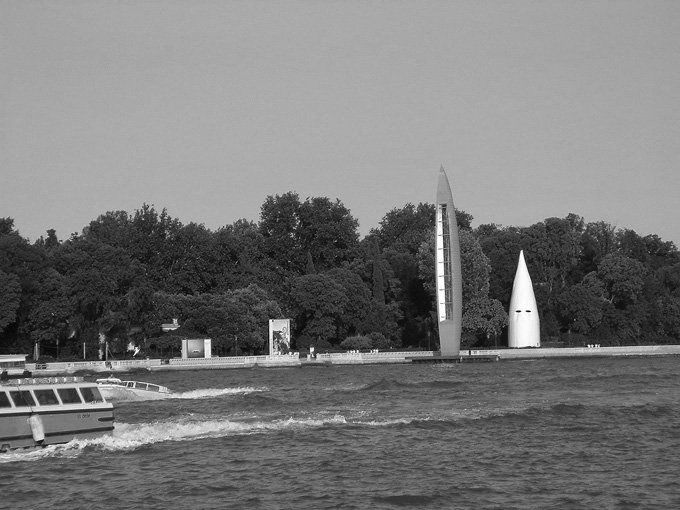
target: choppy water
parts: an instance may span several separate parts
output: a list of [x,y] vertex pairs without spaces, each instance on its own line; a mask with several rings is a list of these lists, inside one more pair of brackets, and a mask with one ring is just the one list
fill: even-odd
[[345,509],[440,508],[502,509],[589,508],[615,509],[680,508],[680,357],[641,357],[593,359],[581,358],[454,365],[396,365],[176,372],[134,374],[134,378],[165,385],[179,393],[174,399],[117,403],[115,434],[110,437],[0,456],[0,508],[98,509],[179,508]]

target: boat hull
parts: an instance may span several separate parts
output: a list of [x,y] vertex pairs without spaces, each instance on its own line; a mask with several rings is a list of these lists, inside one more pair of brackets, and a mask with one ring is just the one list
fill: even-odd
[[100,385],[99,388],[101,393],[107,401],[136,400],[156,400],[168,398],[171,393],[165,393],[142,390],[132,389],[116,386],[109,387]]
[[[92,405],[75,406],[48,411],[22,410],[15,409],[0,413],[0,451],[5,451],[20,448],[66,443],[76,438],[81,439],[92,439],[110,433],[114,428],[114,415],[113,406],[107,403],[96,406]],[[35,438],[35,427],[31,425],[31,418],[37,416],[41,424],[44,435],[44,439],[40,441]]]

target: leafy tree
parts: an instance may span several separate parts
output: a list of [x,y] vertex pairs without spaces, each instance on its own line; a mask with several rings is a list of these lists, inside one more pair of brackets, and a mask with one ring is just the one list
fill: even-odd
[[388,305],[394,302],[399,306],[400,325],[402,332],[402,344],[407,345],[419,345],[427,335],[428,319],[432,309],[432,304],[419,273],[418,258],[421,245],[433,236],[435,212],[434,205],[421,203],[417,207],[410,203],[399,209],[393,209],[381,220],[379,229],[371,231],[371,236],[377,237],[382,253],[384,264],[382,268],[385,275],[385,264],[393,278],[389,285],[386,301]]
[[55,257],[55,266],[67,279],[68,292],[73,316],[71,323],[77,337],[93,344],[98,343],[100,333],[112,337],[127,337],[128,333],[133,325],[143,323],[145,316],[151,309],[152,288],[146,278],[145,269],[138,261],[134,260],[122,249],[84,239],[70,241],[61,246],[59,252]]
[[656,235],[648,235],[643,238],[649,258],[647,268],[656,271],[667,266],[671,266],[680,262],[680,253],[674,243],[669,241],[664,241]]
[[643,289],[645,283],[644,278],[646,271],[645,267],[638,261],[617,253],[605,256],[600,263],[598,267],[597,275],[604,285],[605,297],[614,305],[619,308],[624,308],[628,305],[636,302]]
[[303,249],[311,253],[317,271],[321,271],[339,267],[343,264],[349,262],[356,256],[358,245],[358,222],[338,199],[334,202],[324,197],[307,198],[300,206],[300,222],[299,227],[301,244]]
[[291,300],[292,308],[295,314],[295,330],[296,334],[329,341],[337,341],[339,337],[339,332],[343,315],[349,304],[346,290],[333,276],[325,274],[312,274],[294,278],[291,287]]
[[380,245],[383,249],[388,247],[398,252],[404,252],[415,255],[418,251],[422,242],[426,240],[434,228],[435,212],[435,205],[420,203],[417,207],[409,203],[400,209],[393,209],[384,216],[377,230],[373,230],[372,234],[377,235]]
[[311,253],[311,252],[307,251],[307,265],[306,267],[305,274],[316,274],[316,270]]
[[62,342],[62,355],[71,353],[68,349],[64,350],[65,343],[70,333],[69,325],[72,313],[72,309],[68,293],[68,280],[52,267],[39,276],[39,290],[34,296],[34,300],[29,313],[27,325],[31,332],[32,341],[40,343],[42,353],[46,353],[48,347],[50,355],[56,355],[58,343]]
[[618,250],[620,254],[632,259],[636,260],[644,266],[649,266],[650,258],[645,240],[632,230],[628,229],[622,229],[617,232]]
[[187,225],[177,228],[172,236],[171,241],[167,242],[163,257],[167,276],[161,287],[169,292],[192,294],[210,292],[216,285],[216,261],[214,253],[212,234],[202,225],[191,223]]
[[0,271],[0,289],[2,289],[2,295],[0,298],[0,332],[7,326],[15,321],[21,298],[21,285],[19,277],[14,274],[10,274]]
[[340,348],[348,350],[367,350],[373,348],[373,344],[371,338],[364,336],[352,336],[345,338],[340,344]]
[[379,245],[377,240],[374,236],[370,242],[372,273],[372,298],[378,303],[385,304],[385,288],[383,274],[381,257]]
[[83,230],[82,237],[87,240],[109,245],[127,250],[131,244],[131,219],[126,211],[110,211],[101,215],[95,220],[91,221]]
[[587,223],[581,238],[581,262],[582,270],[585,274],[596,271],[598,264],[605,256],[615,252],[618,246],[615,227],[608,223],[603,221]]
[[[3,279],[7,287],[6,296],[0,297],[1,303],[0,320],[5,324],[0,329],[0,349],[22,352],[30,352],[32,348],[28,319],[33,301],[33,297],[39,290],[38,278],[49,265],[45,253],[39,246],[32,246],[13,229],[14,221],[10,218],[2,218],[0,222],[0,271],[6,275]],[[18,305],[16,301],[17,291],[17,281],[20,286],[20,295]]]
[[[489,298],[489,279],[490,269],[489,260],[485,255],[477,238],[472,231],[462,229],[459,234],[461,253],[461,265],[463,285],[463,330],[474,335],[482,335],[487,342],[492,337],[496,338],[507,324],[508,316],[499,300]],[[429,239],[421,245],[419,256],[419,268],[424,287],[428,292],[434,313],[436,307],[435,258],[435,247],[434,232]],[[434,328],[437,322],[433,320],[429,323]]]
[[655,304],[658,311],[656,317],[655,332],[662,338],[673,338],[675,344],[680,338],[680,297],[670,296],[658,297]]
[[528,257],[533,263],[533,279],[538,283],[545,283],[548,287],[550,294],[556,294],[568,284],[568,276],[574,271],[579,260],[581,235],[583,228],[583,219],[571,213],[566,219],[548,218],[542,222],[533,225],[523,232],[524,241]]
[[255,284],[263,288],[272,290],[281,287],[283,278],[275,272],[276,262],[265,255],[264,238],[255,223],[244,220],[239,220],[235,223],[220,228],[214,235],[213,243],[216,284],[214,291],[218,293],[245,287],[251,284]]
[[378,332],[373,332],[366,335],[371,341],[373,348],[382,350],[389,349],[393,347],[392,342],[382,334]]
[[509,305],[519,254],[523,246],[521,230],[515,227],[502,228],[496,225],[482,225],[476,229],[475,234],[485,255],[489,260],[491,270],[489,276],[489,297],[500,301],[506,309]]
[[466,303],[463,318],[463,329],[476,335],[481,335],[484,337],[486,346],[490,344],[490,340],[493,336],[495,345],[504,327],[508,326],[508,315],[499,301],[495,299],[489,299],[488,296],[478,295]]
[[567,324],[568,332],[573,331],[580,334],[587,335],[597,328],[601,323],[603,315],[604,290],[604,285],[602,281],[598,279],[595,273],[589,273],[581,282],[571,287],[560,296],[561,313],[565,317]]
[[352,217],[348,209],[338,200],[333,202],[327,198],[309,198],[304,202],[300,202],[298,195],[292,191],[280,196],[268,196],[261,208],[260,231],[264,238],[265,253],[274,260],[286,275],[304,275],[307,262],[307,252],[311,253],[317,271],[324,271],[350,261],[355,256],[358,245],[358,221]]

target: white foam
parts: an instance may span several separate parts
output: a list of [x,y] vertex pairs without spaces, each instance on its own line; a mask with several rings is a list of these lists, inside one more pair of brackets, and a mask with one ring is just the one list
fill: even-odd
[[210,388],[191,390],[192,391],[173,393],[169,394],[168,398],[179,399],[196,399],[217,397],[227,395],[231,395],[246,394],[265,391],[266,390],[250,387],[240,387],[236,388]]
[[241,435],[274,433],[289,430],[303,430],[335,425],[387,426],[397,424],[407,423],[412,420],[358,421],[349,420],[341,414],[325,417],[289,417],[270,421],[221,419],[204,416],[189,415],[176,419],[171,419],[149,423],[117,423],[112,434],[89,440],[77,439],[65,444],[52,446],[28,452],[9,452],[0,457],[0,463],[37,460],[47,457],[76,457],[89,447],[111,451],[133,450],[146,445],[171,441],[190,441],[202,439]]

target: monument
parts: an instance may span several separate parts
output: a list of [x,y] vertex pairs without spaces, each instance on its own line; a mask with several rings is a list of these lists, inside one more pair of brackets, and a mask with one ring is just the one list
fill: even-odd
[[514,280],[510,303],[509,314],[508,346],[511,348],[540,347],[540,323],[535,296],[531,279],[526,264],[523,251],[520,251],[518,266]]
[[456,217],[450,185],[445,171],[441,165],[438,181],[436,206],[435,237],[436,244],[435,255],[435,265],[438,321],[440,345],[441,356],[459,356],[462,327],[462,281],[459,237]]

